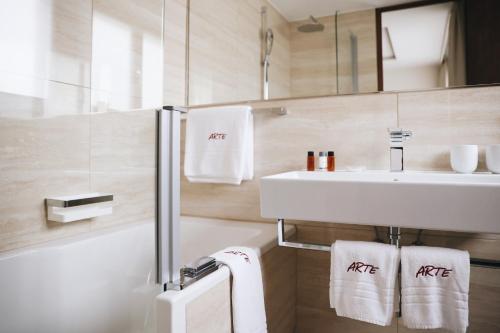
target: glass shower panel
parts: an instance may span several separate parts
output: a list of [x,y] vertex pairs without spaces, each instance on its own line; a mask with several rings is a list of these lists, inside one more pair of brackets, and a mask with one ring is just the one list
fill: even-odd
[[90,160],[90,182],[92,191],[114,193],[116,205],[112,216],[97,219],[91,225],[91,229],[99,230],[114,226],[127,229],[137,224],[136,237],[131,236],[127,244],[108,258],[118,265],[116,269],[118,282],[114,279],[105,280],[110,288],[101,291],[107,303],[103,310],[113,318],[111,323],[123,323],[112,329],[117,332],[153,332],[155,326],[154,299],[162,290],[155,282],[155,241],[156,145],[156,109],[163,104],[163,0],[134,1],[134,0],[94,1],[93,14],[92,83],[92,106],[90,126],[91,139]]
[[345,13],[341,12],[337,14],[337,34],[338,88],[338,94],[345,94],[373,92],[377,91],[377,69],[375,9],[363,10]]

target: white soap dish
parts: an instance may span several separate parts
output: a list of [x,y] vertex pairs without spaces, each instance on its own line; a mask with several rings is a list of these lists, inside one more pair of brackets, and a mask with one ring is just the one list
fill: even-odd
[[71,222],[112,214],[112,210],[113,194],[99,193],[95,193],[91,193],[75,195],[46,198],[45,201],[47,209],[47,216],[48,220],[63,223]]

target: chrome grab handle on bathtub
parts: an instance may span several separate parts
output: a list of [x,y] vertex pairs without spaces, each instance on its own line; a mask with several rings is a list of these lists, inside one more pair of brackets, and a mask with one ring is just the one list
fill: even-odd
[[182,268],[181,276],[181,278],[183,273],[185,277],[194,278],[203,275],[208,271],[212,270],[213,271],[216,266],[216,262],[215,258],[211,257],[200,257],[194,264],[190,265],[188,265]]
[[192,264],[180,268],[180,276],[179,280],[172,283],[167,283],[167,290],[182,290],[186,288],[195,282],[215,271],[222,265],[218,262],[212,257],[201,257]]

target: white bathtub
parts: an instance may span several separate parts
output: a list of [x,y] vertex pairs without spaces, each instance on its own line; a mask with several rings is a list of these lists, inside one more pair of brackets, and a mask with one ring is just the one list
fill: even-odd
[[[71,333],[86,332],[96,333],[155,332],[154,298],[160,293],[160,288],[154,284],[154,223],[150,223],[110,229],[44,244],[45,245],[0,254],[0,332],[30,332]],[[183,263],[187,263],[201,256],[208,255],[230,245],[246,245],[265,251],[276,244],[275,224],[237,222],[202,218],[182,217],[182,241]]]

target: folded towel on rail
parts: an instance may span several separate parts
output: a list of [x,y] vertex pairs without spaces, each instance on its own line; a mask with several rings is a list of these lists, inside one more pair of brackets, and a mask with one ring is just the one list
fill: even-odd
[[394,311],[395,284],[399,266],[399,250],[396,246],[371,242],[351,241],[344,241],[338,240],[332,245],[331,254],[330,301],[331,307],[335,309],[338,316],[342,316],[379,325],[386,326],[391,324]]
[[190,182],[240,184],[242,180],[252,180],[254,171],[253,116],[250,106],[233,106],[193,109],[189,111],[187,116],[184,173]]
[[468,324],[468,302],[470,267],[469,253],[465,251],[443,248],[419,246],[402,247],[401,254],[402,317],[405,326],[412,329],[431,329],[442,328],[457,332],[466,332]]
[[234,333],[267,333],[267,328],[261,268],[258,254],[254,249],[246,247],[229,247],[213,255],[216,260],[223,263],[229,267],[232,275],[232,309],[233,327]]

